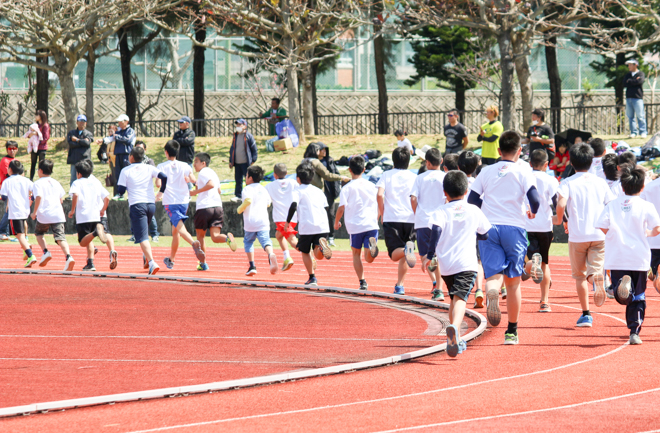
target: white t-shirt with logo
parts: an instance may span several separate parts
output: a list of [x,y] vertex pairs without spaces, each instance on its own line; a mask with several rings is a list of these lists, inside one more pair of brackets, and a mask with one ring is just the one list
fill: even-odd
[[29,197],[32,189],[33,182],[21,175],[12,175],[4,180],[0,189],[0,196],[7,196],[8,198],[7,202],[8,216],[9,220],[20,220],[27,219],[30,214],[30,205],[31,205]]
[[532,186],[536,186],[536,179],[531,169],[527,169],[523,165],[509,161],[501,161],[489,166],[484,167],[472,185],[471,190],[476,192],[482,198],[483,202],[481,209],[491,224],[504,225],[525,228],[527,219],[525,203],[526,195]]
[[478,272],[478,261],[476,249],[471,246],[476,244],[476,234],[486,234],[492,226],[482,211],[478,207],[461,200],[455,200],[445,204],[437,211],[432,214],[429,220],[429,229],[436,225],[441,228],[442,232],[436,248],[436,254],[440,271],[444,275],[453,275],[467,271]]
[[417,206],[415,214],[415,229],[428,228],[430,215],[442,206],[446,201],[444,193],[443,182],[446,173],[440,170],[427,170],[416,178],[411,191],[411,196],[417,197]]
[[74,194],[78,196],[78,200],[75,213],[76,217],[76,224],[81,224],[91,222],[100,222],[100,212],[103,207],[103,200],[110,194],[95,177],[91,176],[88,178],[81,178],[74,181],[70,188],[69,194],[73,197]]
[[[640,198],[650,203],[655,207],[656,211],[660,214],[660,178],[645,185],[644,190],[640,193]],[[648,242],[651,249],[660,249],[660,236],[648,238]]]
[[163,193],[162,201],[163,205],[189,204],[190,198],[189,189],[184,177],[188,177],[192,172],[192,168],[186,163],[176,160],[168,160],[158,165],[157,169],[168,177],[165,193]]
[[610,188],[611,192],[617,197],[625,195],[622,188],[620,180],[616,180],[612,181],[610,180],[606,180],[606,182]]
[[155,199],[153,179],[158,177],[159,171],[157,168],[147,164],[135,163],[123,169],[122,168],[117,185],[126,187],[128,194],[128,201],[130,206],[142,203],[155,203]]
[[328,205],[327,199],[322,190],[312,185],[306,185],[302,184],[295,191],[293,200],[297,203],[298,224],[297,228],[300,235],[312,235],[329,233],[329,227],[327,214],[325,209]]
[[413,147],[411,142],[406,138],[404,138],[404,139],[397,142],[398,147],[403,147],[407,149],[411,152],[413,151]]
[[602,157],[594,157],[592,161],[592,164],[589,170],[589,173],[593,174],[600,178],[606,181],[606,177],[603,169],[602,162]]
[[[540,199],[540,204],[539,209],[534,219],[526,218],[526,232],[549,232],[553,231],[553,226],[552,219],[553,215],[552,204],[552,199],[557,193],[559,183],[556,178],[544,172],[535,170],[533,173],[536,178],[536,183],[537,189]],[[526,203],[529,204],[529,202],[526,198]]]
[[[290,206],[293,201],[295,191],[299,184],[293,179],[285,178],[283,179],[277,179],[265,186],[271,198],[273,206],[273,210],[272,213],[274,222],[286,222]],[[294,223],[298,221],[296,212],[291,222]]]
[[392,169],[384,172],[375,187],[384,189],[384,209],[383,222],[393,222],[414,223],[415,219],[410,200],[411,191],[418,176],[408,170]]
[[344,206],[344,222],[348,233],[352,235],[358,234],[374,230],[378,230],[378,217],[377,188],[373,183],[363,178],[359,178],[352,180],[341,189],[339,200],[339,207]]
[[587,172],[578,172],[562,181],[557,192],[560,196],[567,199],[566,208],[568,215],[569,242],[590,242],[603,241],[605,237],[604,233],[598,228],[596,224],[606,204],[616,198],[605,181],[597,176]]
[[222,202],[220,194],[218,190],[220,183],[218,176],[210,167],[205,167],[198,173],[197,184],[197,188],[200,189],[204,187],[209,181],[213,182],[214,187],[207,191],[198,194],[197,196],[196,209],[203,209],[215,207],[222,207]]
[[34,199],[41,197],[40,205],[37,211],[37,221],[42,224],[50,224],[63,223],[66,221],[62,205],[61,200],[66,194],[61,184],[51,177],[41,177],[32,185],[32,192]]
[[642,199],[638,196],[623,196],[610,201],[605,208],[596,224],[597,228],[609,229],[605,239],[605,270],[648,271],[651,258],[651,253],[646,232],[660,225],[660,217],[654,205]]
[[247,232],[270,231],[270,223],[268,213],[268,207],[271,203],[271,199],[269,193],[263,186],[258,183],[253,183],[245,187],[242,192],[242,199],[251,198],[251,203],[243,213],[244,229]]

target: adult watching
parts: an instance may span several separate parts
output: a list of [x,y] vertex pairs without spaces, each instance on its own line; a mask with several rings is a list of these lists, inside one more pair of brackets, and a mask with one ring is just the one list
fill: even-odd
[[66,139],[68,146],[68,151],[67,164],[70,164],[70,185],[77,179],[77,172],[75,168],[75,164],[83,160],[91,160],[91,144],[93,141],[93,136],[91,132],[85,129],[87,124],[87,120],[86,116],[81,114],[77,116],[77,128],[68,132]]
[[540,109],[536,109],[532,111],[532,124],[528,130],[527,134],[527,138],[521,140],[521,143],[525,144],[529,144],[529,152],[530,156],[535,150],[543,149],[548,155],[548,160],[551,161],[555,158],[555,142],[554,133],[549,125],[544,123],[544,111]]
[[247,131],[247,121],[244,119],[239,119],[234,122],[235,126],[235,131],[233,135],[232,143],[230,149],[229,167],[235,169],[235,196],[230,200],[234,202],[240,202],[241,200],[243,185],[243,180],[246,176],[248,167],[255,163],[258,158],[258,153],[256,141],[251,133]]
[[180,146],[179,152],[176,159],[187,164],[191,167],[194,160],[195,151],[195,147],[194,143],[195,139],[195,132],[190,128],[191,120],[189,116],[183,116],[178,120],[179,130],[174,133],[173,140],[178,142]]
[[446,138],[446,150],[445,155],[455,153],[459,153],[468,146],[469,141],[466,127],[458,121],[458,113],[455,109],[450,111],[447,115],[449,123],[444,126],[444,134]]
[[324,191],[324,181],[332,182],[337,181],[346,182],[350,181],[350,178],[332,173],[325,167],[319,158],[319,154],[322,147],[326,147],[323,143],[317,142],[313,142],[308,145],[305,152],[303,161],[309,161],[312,165],[315,173],[311,184]]
[[500,155],[498,154],[499,144],[499,139],[504,130],[502,123],[496,119],[499,114],[499,110],[497,106],[493,105],[486,108],[486,116],[489,121],[481,126],[479,135],[476,141],[483,142],[481,155],[482,161],[482,165],[490,165],[496,163]]
[[[122,169],[130,165],[129,157],[136,141],[136,134],[132,127],[129,126],[130,119],[126,114],[122,114],[117,119],[117,124],[118,128],[115,132],[113,139],[114,143],[115,167],[115,179],[118,180]],[[113,200],[123,200],[123,193],[121,191],[113,197]]]
[[282,120],[287,117],[287,113],[285,109],[279,106],[281,102],[279,98],[272,98],[271,103],[271,108],[260,117],[266,119],[269,125],[269,136],[277,136],[276,128],[276,124]]
[[[623,77],[623,86],[626,87],[626,114],[629,120],[630,132],[631,132],[630,139],[639,135],[643,138],[647,138],[647,128],[646,123],[643,96],[643,86],[645,79],[644,73],[638,69],[638,64],[637,60],[631,59],[626,62],[629,72]],[[638,123],[635,126],[635,117]]]
[[50,137],[50,126],[49,126],[46,113],[42,110],[37,110],[35,117],[35,120],[39,126],[40,131],[43,139],[39,141],[37,152],[32,152],[31,157],[30,180],[33,179],[40,162],[45,160],[45,156],[48,149],[48,141]]

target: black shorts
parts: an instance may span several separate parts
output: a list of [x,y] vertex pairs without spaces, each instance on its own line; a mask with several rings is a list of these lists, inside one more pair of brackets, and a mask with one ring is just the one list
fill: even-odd
[[9,220],[10,227],[13,235],[22,234],[27,234],[26,227],[25,229],[26,219],[20,219],[18,220]]
[[[97,224],[100,222],[88,222],[86,223],[76,224],[76,226],[78,237],[79,244],[83,239],[83,238],[89,234],[93,234],[96,238],[98,235],[97,230]],[[106,234],[110,234],[108,227],[108,222],[107,217],[101,217],[100,223],[103,227]]]
[[224,221],[224,214],[223,209],[221,206],[202,209],[197,209],[194,215],[194,226],[196,230],[207,230],[214,227],[222,228]]
[[660,249],[651,249],[651,269],[654,276],[658,275],[658,267],[660,264]]
[[553,239],[554,235],[552,231],[549,232],[527,232],[527,236],[529,243],[527,251],[527,256],[530,260],[533,254],[538,253],[542,256],[542,263],[549,264],[549,249]]
[[399,248],[404,248],[407,241],[416,241],[416,233],[414,227],[414,223],[392,222],[383,222],[383,229],[385,242],[388,252],[389,257],[391,258],[394,251]]
[[442,275],[442,278],[446,285],[450,296],[453,300],[453,296],[457,296],[461,299],[467,302],[469,296],[476,283],[477,276],[477,272],[469,271],[465,271],[452,275]]
[[297,246],[298,251],[304,254],[309,254],[313,246],[318,246],[320,238],[327,238],[329,233],[324,233],[320,234],[303,235],[299,234]]

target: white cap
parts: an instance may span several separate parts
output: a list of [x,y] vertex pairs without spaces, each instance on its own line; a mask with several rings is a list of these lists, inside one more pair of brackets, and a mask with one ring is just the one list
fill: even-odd
[[122,121],[130,121],[129,117],[125,114],[122,114],[115,120],[119,122]]
[[422,159],[426,159],[426,154],[431,148],[431,146],[426,145],[421,148],[420,150],[418,147],[415,151],[415,153],[418,157]]
[[634,59],[630,59],[625,62],[627,64],[633,64],[638,65],[638,61]]

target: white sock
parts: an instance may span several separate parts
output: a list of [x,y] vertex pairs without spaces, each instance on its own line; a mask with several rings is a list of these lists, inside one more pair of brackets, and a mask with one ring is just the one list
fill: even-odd
[[289,250],[285,250],[284,252],[283,250],[283,254],[284,260],[288,259],[290,257],[290,253]]

